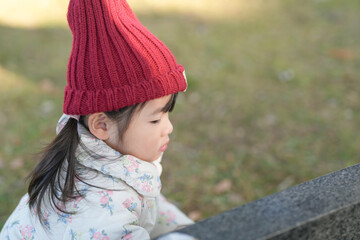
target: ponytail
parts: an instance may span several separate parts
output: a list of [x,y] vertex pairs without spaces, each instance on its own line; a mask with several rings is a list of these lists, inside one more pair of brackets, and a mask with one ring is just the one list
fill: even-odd
[[[70,117],[69,120],[53,141],[46,147],[42,153],[41,160],[35,168],[29,175],[30,183],[28,188],[29,200],[29,204],[30,208],[35,208],[41,222],[43,223],[43,217],[41,208],[45,197],[49,198],[51,206],[56,208],[64,213],[65,209],[60,209],[58,205],[59,201],[64,204],[69,200],[75,197],[74,193],[79,194],[76,190],[75,185],[75,179],[78,178],[75,171],[76,163],[76,159],[75,154],[79,141],[77,126],[78,121]],[[65,160],[67,163],[67,167],[63,168]],[[62,170],[67,170],[63,174]]]

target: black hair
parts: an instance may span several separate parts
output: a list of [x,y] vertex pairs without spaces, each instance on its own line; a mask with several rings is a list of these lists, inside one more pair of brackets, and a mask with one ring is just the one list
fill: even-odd
[[[51,143],[44,149],[41,155],[40,161],[34,169],[27,177],[30,181],[28,189],[29,199],[29,208],[35,208],[41,223],[45,223],[42,212],[43,201],[49,200],[51,206],[62,212],[70,214],[74,214],[58,207],[59,202],[64,205],[70,200],[82,195],[76,188],[76,180],[86,183],[83,178],[81,180],[75,169],[78,165],[75,154],[77,148],[80,143],[80,139],[78,135],[77,127],[78,121],[70,117],[66,124]],[[122,137],[128,127],[135,112],[142,109],[146,104],[146,102],[141,103],[119,109],[118,111],[104,112],[110,119],[118,123],[118,134],[120,138]],[[161,111],[165,112],[171,112],[176,104],[177,93],[175,93]],[[79,120],[79,124],[87,125],[87,120],[86,116],[81,116]],[[67,168],[64,167],[64,162],[67,162]]]

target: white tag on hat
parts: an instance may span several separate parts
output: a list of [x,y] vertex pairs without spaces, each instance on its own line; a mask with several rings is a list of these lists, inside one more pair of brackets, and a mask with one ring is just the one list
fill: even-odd
[[188,85],[188,83],[185,71],[184,69],[183,73],[184,79],[185,77],[186,85],[186,89],[182,92],[186,92]]

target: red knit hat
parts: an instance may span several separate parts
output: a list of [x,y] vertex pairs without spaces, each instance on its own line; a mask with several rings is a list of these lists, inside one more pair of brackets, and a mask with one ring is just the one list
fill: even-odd
[[72,115],[85,115],[97,112],[112,111],[125,107],[185,90],[187,85],[183,67],[177,63],[174,57],[166,46],[140,23],[125,0],[70,0],[68,11],[68,22],[73,34],[73,42],[72,51],[69,59],[67,77],[67,85],[65,89],[63,112]]

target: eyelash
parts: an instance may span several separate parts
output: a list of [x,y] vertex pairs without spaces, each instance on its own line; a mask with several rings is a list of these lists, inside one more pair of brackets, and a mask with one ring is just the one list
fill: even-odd
[[160,122],[160,120],[153,120],[155,121],[152,121],[149,123],[156,124]]

